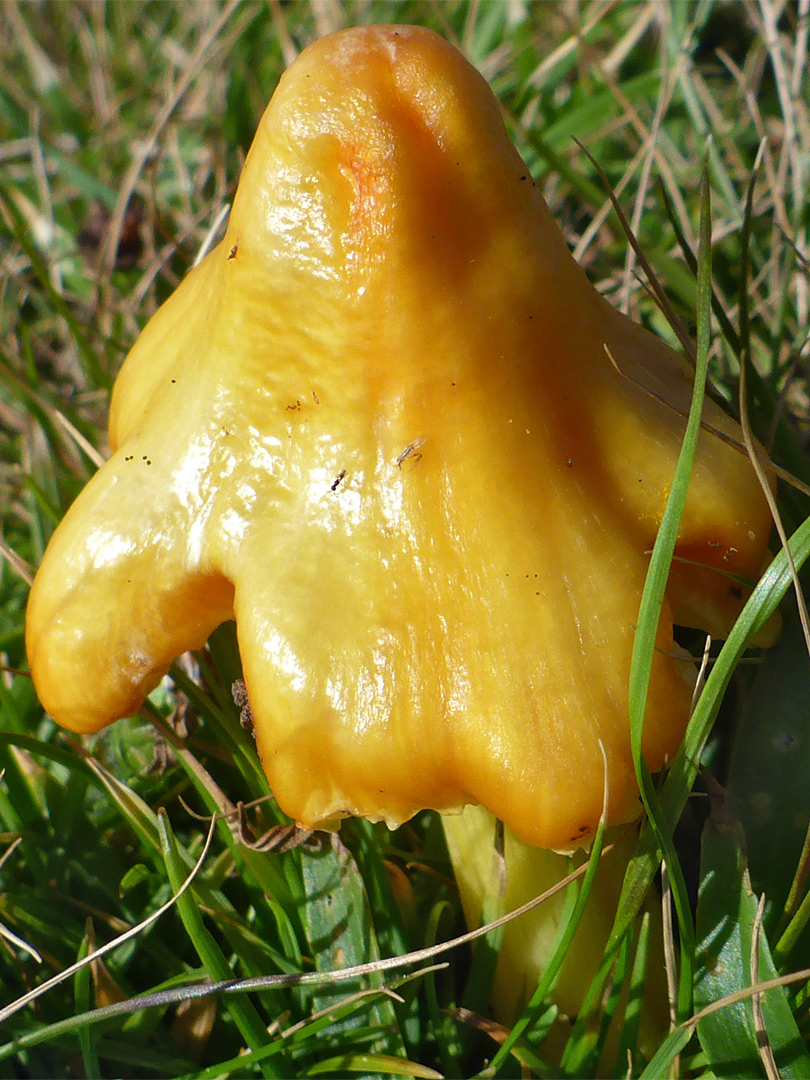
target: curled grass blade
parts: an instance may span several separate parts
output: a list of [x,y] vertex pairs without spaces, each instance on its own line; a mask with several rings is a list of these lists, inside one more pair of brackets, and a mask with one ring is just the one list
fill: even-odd
[[699,437],[707,371],[711,327],[711,208],[707,167],[704,167],[701,196],[700,247],[698,265],[697,347],[695,357],[695,375],[693,397],[678,463],[652,554],[640,608],[630,672],[630,710],[631,744],[636,774],[645,808],[666,862],[679,923],[681,968],[677,1004],[679,1016],[684,1017],[690,1012],[694,942],[694,927],[685,883],[672,838],[672,830],[661,813],[651,775],[642,756],[642,734],[657,631],[671,563],[673,558]]
[[[730,633],[710,671],[695,707],[681,747],[658,793],[658,800],[663,820],[669,830],[673,829],[682,812],[698,771],[701,751],[719,708],[723,695],[750,640],[775,612],[794,580],[784,552],[779,551],[763,575]],[[612,932],[607,953],[616,948],[627,932],[651,884],[659,862],[657,836],[649,827],[642,830],[638,851],[631,861],[622,891],[622,898]],[[810,518],[798,528],[789,541],[793,562],[799,570],[810,555]]]

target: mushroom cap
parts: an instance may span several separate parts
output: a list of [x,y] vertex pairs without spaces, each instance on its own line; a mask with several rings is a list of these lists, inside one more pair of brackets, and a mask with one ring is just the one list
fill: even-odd
[[[573,258],[505,130],[495,99],[479,74],[441,36],[417,27],[374,26],[341,31],[309,46],[282,77],[247,158],[225,237],[146,325],[114,385],[110,422],[111,457],[81,493],[52,538],[31,593],[26,634],[31,669],[42,703],[59,723],[87,733],[134,712],[180,652],[201,646],[215,626],[234,617],[259,752],[280,807],[309,828],[352,813],[397,824],[424,807],[448,810],[480,802],[531,844],[567,849],[588,838],[602,813],[603,747],[608,761],[611,820],[628,820],[639,807],[628,735],[628,675],[636,620],[649,557],[677,461],[691,390],[690,370],[674,352],[600,298]],[[642,745],[649,768],[656,769],[678,748],[691,703],[692,667],[674,658],[673,620],[723,636],[742,606],[740,589],[727,574],[757,576],[771,523],[753,471],[744,456],[706,430],[700,440],[677,551],[658,634]],[[708,401],[704,418],[734,439],[741,436],[734,422]]]

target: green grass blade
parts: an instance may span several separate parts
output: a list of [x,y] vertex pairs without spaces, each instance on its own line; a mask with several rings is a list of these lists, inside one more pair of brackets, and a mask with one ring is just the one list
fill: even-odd
[[400,1058],[374,1054],[351,1054],[326,1058],[302,1072],[301,1076],[319,1076],[331,1073],[355,1073],[371,1076],[377,1074],[413,1077],[419,1080],[442,1080],[442,1074],[434,1070]]
[[[95,1044],[94,1033],[89,1027],[80,1027],[77,1032],[85,1075],[89,1077],[101,1076],[102,1072]],[[74,977],[74,993],[77,1013],[81,1013],[87,1010],[90,1004],[91,984],[91,968],[86,966],[79,969]],[[90,938],[86,932],[77,959],[83,960],[86,956],[90,947]]]
[[680,1026],[675,1028],[660,1045],[652,1059],[639,1076],[639,1080],[659,1080],[669,1074],[671,1064],[675,1059],[687,1046],[692,1037],[692,1032],[688,1027]]
[[[234,974],[225,956],[211,933],[205,927],[198,900],[193,887],[177,900],[177,909],[187,933],[209,977],[216,982],[234,978]],[[258,1049],[266,1045],[270,1039],[267,1029],[251,1001],[246,997],[239,995],[227,999],[227,1008],[250,1049]],[[184,882],[187,872],[185,861],[180,858],[178,847],[165,812],[161,811],[158,816],[158,824],[161,846],[170,882],[176,893]],[[262,1065],[262,1074],[266,1077],[279,1077],[285,1075],[266,1060]]]

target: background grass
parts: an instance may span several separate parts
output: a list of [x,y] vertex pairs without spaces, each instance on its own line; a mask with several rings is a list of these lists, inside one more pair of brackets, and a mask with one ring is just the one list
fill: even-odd
[[[227,207],[256,124],[283,68],[309,40],[339,27],[373,21],[414,22],[437,29],[461,48],[493,85],[514,138],[581,263],[609,298],[673,342],[675,336],[639,279],[637,261],[581,142],[604,170],[676,311],[696,329],[700,170],[707,148],[712,204],[711,389],[736,412],[742,348],[749,345],[748,408],[754,430],[780,465],[808,483],[810,92],[807,0],[791,3],[342,3],[6,3],[0,10],[0,426],[1,577],[0,634],[0,895],[2,1007],[156,911],[185,878],[203,847],[205,824],[194,817],[266,795],[266,783],[229,691],[240,670],[233,635],[225,626],[198,657],[184,659],[141,715],[87,741],[68,736],[43,716],[24,668],[23,622],[28,583],[55,525],[104,454],[108,388],[141,326],[183,276]],[[398,955],[463,931],[460,909],[438,819],[426,813],[394,833],[361,821],[345,823],[339,839],[268,853],[242,843],[284,822],[272,802],[248,813],[241,835],[234,819],[220,823],[201,873],[173,909],[111,953],[7,1018],[0,1029],[0,1076],[474,1075],[496,1056],[497,1042],[464,1019],[457,1006],[486,998],[486,967],[458,948],[446,968],[413,978],[389,996],[393,974],[333,985],[301,985],[155,1005],[128,1014],[75,1018],[137,994],[190,981],[316,971]],[[810,966],[805,838],[810,817],[810,668],[783,559],[754,596],[747,618],[714,665],[682,755],[656,799],[665,841],[673,835],[686,893],[674,973],[680,980],[678,1026],[649,1064],[632,1030],[619,1051],[605,1049],[603,1027],[584,1012],[557,1064],[542,1040],[549,1013],[540,1006],[513,1046],[495,1057],[498,1075],[628,1075],[806,1076],[807,995],[800,984],[689,1022],[701,1008],[760,979]],[[618,984],[636,981],[644,950],[633,960],[623,933],[658,864],[661,832],[641,832],[609,958]],[[783,639],[767,655],[742,658],[747,632],[785,594]],[[807,554],[807,498],[781,483],[778,503],[799,564]],[[759,145],[763,156],[746,215],[746,197]],[[682,641],[699,654],[703,644],[694,634]]]

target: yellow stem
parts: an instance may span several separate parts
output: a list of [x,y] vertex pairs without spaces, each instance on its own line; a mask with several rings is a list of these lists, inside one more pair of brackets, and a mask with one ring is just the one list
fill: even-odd
[[[493,911],[499,890],[502,910],[511,911],[552,887],[571,870],[571,859],[582,862],[588,858],[584,851],[571,856],[529,846],[506,827],[504,831],[501,873],[495,849],[495,817],[481,806],[470,805],[460,813],[442,818],[467,923],[472,928],[481,925],[482,911]],[[555,1045],[563,1046],[568,1019],[575,1019],[599,965],[614,919],[624,873],[635,842],[631,835],[606,856],[598,871],[585,911],[564,961],[552,995],[561,1015]],[[564,891],[505,927],[493,984],[492,1006],[495,1019],[510,1026],[529,1000],[556,945],[565,916],[567,897]],[[652,911],[654,933],[644,998],[643,1043],[657,1042],[666,1030],[667,1007],[659,911]]]

